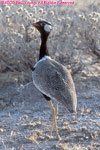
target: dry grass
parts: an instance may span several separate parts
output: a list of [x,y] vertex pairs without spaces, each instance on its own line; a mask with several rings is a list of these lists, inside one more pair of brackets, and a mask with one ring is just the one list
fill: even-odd
[[[77,3],[73,6],[67,6],[63,5],[57,6],[52,5],[48,6],[40,5],[35,5],[34,7],[30,5],[1,5],[0,8],[0,37],[2,37],[0,43],[0,73],[5,73],[9,71],[14,72],[27,72],[28,70],[30,76],[30,67],[32,67],[38,58],[39,48],[39,34],[31,25],[27,30],[27,26],[30,20],[35,21],[39,20],[39,18],[49,20],[53,25],[53,30],[51,33],[48,43],[49,50],[52,57],[64,64],[70,69],[76,73],[77,73],[77,70],[83,70],[83,74],[91,74],[90,65],[92,68],[92,70],[99,70],[99,66],[100,50],[100,44],[99,40],[100,32],[100,24],[99,1],[94,2],[87,1],[85,8],[83,9],[80,7],[85,5],[82,0],[81,2]],[[96,62],[96,67],[95,65]]]

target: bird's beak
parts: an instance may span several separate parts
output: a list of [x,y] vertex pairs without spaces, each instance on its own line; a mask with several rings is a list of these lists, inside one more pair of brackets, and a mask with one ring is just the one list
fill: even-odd
[[39,24],[37,23],[32,23],[31,19],[30,21],[29,21],[27,26],[30,26],[31,25],[35,27],[39,27]]
[[35,27],[39,27],[40,26],[36,23],[31,24]]

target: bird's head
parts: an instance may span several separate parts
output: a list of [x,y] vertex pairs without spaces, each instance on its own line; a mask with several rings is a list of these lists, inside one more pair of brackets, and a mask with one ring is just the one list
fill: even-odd
[[45,35],[49,35],[52,28],[51,22],[50,24],[49,22],[42,20],[44,21],[39,21],[35,23],[31,24],[40,32],[41,35],[47,34]]

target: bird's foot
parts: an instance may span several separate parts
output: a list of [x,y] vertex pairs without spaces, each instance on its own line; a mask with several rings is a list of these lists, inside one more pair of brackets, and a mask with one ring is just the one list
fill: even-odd
[[53,139],[53,136],[48,134],[49,135],[46,135],[48,139]]
[[[45,136],[49,139],[54,139],[54,136],[53,136],[49,134],[48,134]],[[59,136],[61,135],[56,135],[56,139],[60,141],[63,139]]]
[[57,135],[57,139],[60,141],[63,139],[59,136],[61,135]]

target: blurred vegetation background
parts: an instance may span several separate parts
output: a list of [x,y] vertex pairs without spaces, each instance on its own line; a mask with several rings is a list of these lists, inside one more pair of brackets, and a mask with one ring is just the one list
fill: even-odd
[[81,77],[94,76],[98,76],[100,73],[100,0],[86,0],[88,1],[81,0],[79,1],[75,0],[75,5],[16,5],[0,5],[0,81],[8,82],[9,81],[13,81],[19,78],[24,81],[31,81],[31,71],[30,67],[33,66],[38,59],[40,43],[40,37],[38,31],[31,26],[28,29],[27,26],[30,20],[34,22],[39,21],[37,20],[43,19],[47,20],[52,23],[53,29],[49,37],[48,46],[51,57],[55,59],[66,66],[72,71],[72,75],[77,74],[77,78]]

